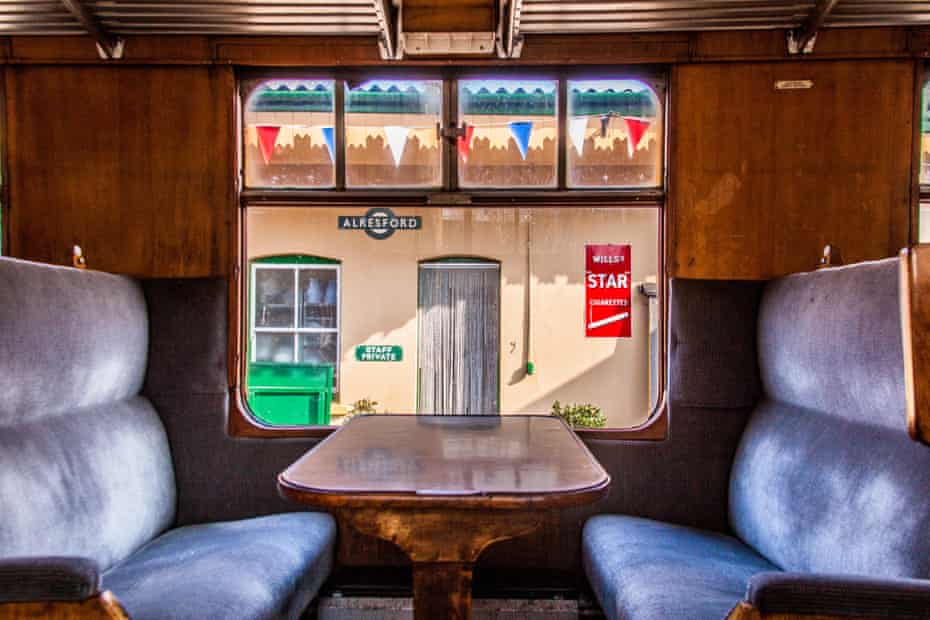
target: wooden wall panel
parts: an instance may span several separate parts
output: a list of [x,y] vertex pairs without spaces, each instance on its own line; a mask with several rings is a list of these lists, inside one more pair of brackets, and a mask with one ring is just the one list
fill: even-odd
[[[669,218],[669,251],[672,276],[724,278],[764,278],[814,268],[825,243],[839,247],[846,262],[891,256],[907,244],[910,203],[914,86],[914,64],[906,61],[863,61],[688,65],[675,68],[673,81],[672,142]],[[774,87],[775,80],[813,80],[810,90],[777,91]]]
[[68,265],[71,245],[81,244],[91,268],[147,276],[202,276],[228,273],[230,218],[233,212],[233,127],[231,121],[234,86],[231,68],[14,67],[7,70],[11,225],[11,253],[18,257]]

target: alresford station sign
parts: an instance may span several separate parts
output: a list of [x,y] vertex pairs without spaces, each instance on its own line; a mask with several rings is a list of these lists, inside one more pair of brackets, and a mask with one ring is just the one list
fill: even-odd
[[369,210],[363,215],[359,216],[338,216],[338,229],[343,230],[360,230],[365,232],[368,236],[378,240],[387,239],[397,231],[412,230],[418,230],[422,228],[422,216],[397,216],[391,209],[384,207],[377,207]]

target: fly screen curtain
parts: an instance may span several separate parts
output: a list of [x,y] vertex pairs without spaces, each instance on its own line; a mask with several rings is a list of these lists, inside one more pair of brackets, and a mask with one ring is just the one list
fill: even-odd
[[446,415],[498,415],[500,265],[484,263],[446,263],[421,263],[419,276],[419,413]]

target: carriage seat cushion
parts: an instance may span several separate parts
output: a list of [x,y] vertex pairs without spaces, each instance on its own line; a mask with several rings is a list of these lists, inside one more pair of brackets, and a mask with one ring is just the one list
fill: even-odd
[[187,526],[175,529],[155,539],[126,561],[103,575],[103,587],[113,592],[133,620],[145,620],[169,617],[173,620],[197,620],[201,618],[297,619],[307,606],[329,573],[333,562],[334,520],[328,515],[317,513],[291,513],[236,521]]
[[599,515],[588,520],[583,531],[583,554],[586,572],[592,588],[608,620],[635,618],[639,620],[692,620],[723,619],[744,593],[749,579],[758,572],[776,570],[771,563],[735,538],[717,533],[635,517],[616,515]]
[[[52,266],[0,257],[0,585],[16,583],[15,591],[0,593],[0,600],[58,600],[97,590],[101,573],[103,589],[112,589],[133,620],[200,618],[266,619],[298,617],[327,577],[332,564],[335,529],[331,516],[311,513],[282,514],[239,521],[204,520],[205,524],[172,529],[177,523],[177,454],[184,454],[176,433],[173,442],[166,432],[163,415],[142,390],[154,350],[177,350],[191,330],[154,329],[149,319],[159,289],[153,287],[146,296],[139,281],[124,276]],[[223,468],[202,466],[204,478],[237,477],[256,475],[256,469],[241,460],[228,460]],[[219,508],[240,500],[224,488],[203,494]],[[193,355],[186,362],[189,376],[197,376],[196,365],[214,364],[214,355]],[[193,429],[190,434],[214,432],[225,422],[218,414],[216,425]],[[177,390],[198,393],[202,385],[182,382]],[[275,480],[261,471],[258,482],[273,490]]]

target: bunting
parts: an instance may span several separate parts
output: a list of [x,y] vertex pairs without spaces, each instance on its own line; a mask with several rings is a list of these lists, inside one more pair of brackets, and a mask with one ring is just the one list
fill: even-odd
[[624,116],[623,119],[625,121],[628,133],[628,138],[627,142],[629,155],[632,160],[635,150],[639,145],[644,135],[651,125],[651,121],[640,118]]
[[470,152],[474,131],[474,126],[465,124],[463,127],[465,134],[464,136],[459,136],[457,140],[458,153],[459,153],[463,161],[467,163]]
[[522,158],[524,161],[528,153],[529,144],[533,123],[532,121],[515,121],[509,123],[510,130],[515,140]]
[[569,137],[579,156],[583,155],[583,150],[585,138],[585,134],[588,122],[588,117],[575,117],[570,119],[569,120]]
[[395,167],[399,166],[404,151],[408,136],[409,130],[407,127],[397,126],[385,126],[384,128],[393,159],[394,159]]
[[321,130],[331,162],[335,162],[335,144],[334,127],[322,127]]
[[256,128],[260,151],[265,165],[269,164],[274,152],[275,144],[281,128],[280,126],[266,125],[257,125]]

